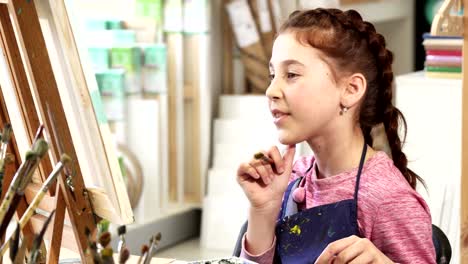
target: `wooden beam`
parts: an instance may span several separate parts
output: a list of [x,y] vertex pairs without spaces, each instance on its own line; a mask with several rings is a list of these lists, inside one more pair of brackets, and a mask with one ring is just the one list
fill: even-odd
[[229,1],[223,0],[220,12],[222,12],[222,22],[223,36],[222,40],[223,46],[223,81],[222,94],[234,94],[233,68],[233,44],[234,42],[232,33],[233,34],[230,23],[228,14],[225,8],[225,4]]
[[[60,96],[49,56],[40,24],[36,8],[34,1],[13,0],[8,3],[9,11],[18,34],[18,42],[21,43],[21,48],[24,53],[25,60],[35,94],[37,95],[38,107],[38,111],[43,118],[45,126],[50,135],[52,147],[51,150],[56,158],[60,157],[59,148],[54,143],[58,141],[55,134],[49,132],[53,131],[53,126],[60,136],[60,140],[63,146],[63,151],[72,157],[77,157],[61,100],[57,100]],[[75,164],[74,189],[73,195],[62,177],[58,179],[67,207],[74,230],[74,234],[78,241],[79,251],[83,261],[85,258],[85,251],[87,247],[87,242],[85,234],[86,227],[93,231],[95,227],[94,219],[90,204],[88,199],[85,195],[83,178],[79,164]],[[49,117],[47,113],[49,111],[54,114],[54,123]],[[77,159],[71,162],[78,163]]]
[[[6,59],[9,66],[10,74],[17,98],[19,107],[22,112],[23,122],[27,131],[28,138],[27,139],[29,144],[32,144],[33,139],[40,124],[38,115],[28,81],[26,72],[23,63],[18,45],[16,40],[7,5],[0,5],[0,32],[1,46],[6,56]],[[41,162],[41,165],[39,170],[40,180],[45,181],[46,177],[52,170],[52,165],[49,156],[45,155]],[[49,194],[54,195],[55,184],[50,189]]]
[[[463,29],[464,33],[463,46],[463,63],[462,67],[463,71],[462,106],[462,160],[461,198],[461,237],[461,245],[455,245],[457,246],[461,246],[461,263],[468,263],[468,187],[468,75],[467,71],[468,63],[468,40],[467,36],[468,32],[468,13],[465,7],[465,11],[463,17]],[[463,0],[463,6],[468,8],[468,0]]]

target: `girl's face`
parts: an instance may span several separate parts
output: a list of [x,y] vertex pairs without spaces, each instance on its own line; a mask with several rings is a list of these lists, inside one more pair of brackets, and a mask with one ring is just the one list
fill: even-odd
[[279,140],[282,144],[289,145],[311,140],[315,138],[328,135],[335,130],[339,116],[341,90],[336,83],[329,65],[322,59],[325,55],[317,49],[299,43],[293,33],[283,33],[277,37],[274,43],[270,65],[271,82],[266,92],[269,102],[269,107],[279,134]]

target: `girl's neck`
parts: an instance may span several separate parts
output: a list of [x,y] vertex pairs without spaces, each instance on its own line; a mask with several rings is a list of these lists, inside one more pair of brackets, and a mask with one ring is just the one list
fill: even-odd
[[[343,172],[348,171],[359,166],[361,156],[364,143],[364,138],[360,128],[356,128],[348,133],[339,133],[339,135],[329,135],[319,138],[313,139],[308,141],[309,145],[314,153],[315,159],[317,166],[317,178],[325,178],[333,176]],[[375,154],[372,149],[368,147],[366,158],[366,160]]]

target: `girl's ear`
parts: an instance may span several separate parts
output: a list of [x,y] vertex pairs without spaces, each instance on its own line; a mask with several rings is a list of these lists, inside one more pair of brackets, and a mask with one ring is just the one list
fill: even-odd
[[363,74],[359,73],[354,73],[345,80],[343,84],[344,85],[341,97],[341,105],[348,108],[351,108],[357,104],[363,97],[367,88],[367,82]]

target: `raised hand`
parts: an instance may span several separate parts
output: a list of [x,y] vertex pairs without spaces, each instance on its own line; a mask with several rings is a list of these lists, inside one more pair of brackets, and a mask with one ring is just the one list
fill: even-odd
[[263,210],[278,210],[281,203],[282,197],[286,189],[291,174],[295,150],[295,146],[288,146],[288,147],[283,157],[276,146],[271,147],[268,151],[263,152],[263,158],[253,158],[249,161],[240,165],[237,172],[237,180],[250,202],[252,208]]

